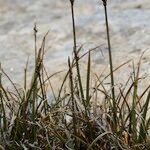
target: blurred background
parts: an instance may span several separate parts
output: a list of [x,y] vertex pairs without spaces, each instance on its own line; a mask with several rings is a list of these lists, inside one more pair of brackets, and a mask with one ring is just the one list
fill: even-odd
[[[46,47],[45,63],[48,70],[49,74],[65,69],[67,65],[67,57],[72,55],[72,29],[70,7],[69,0],[0,0],[0,60],[5,71],[10,76],[12,80],[18,83],[22,83],[24,69],[29,56],[29,71],[34,67],[34,41],[33,28],[35,23],[37,24],[38,34],[38,46],[39,48],[42,40],[42,38],[48,30],[49,32],[46,42]],[[150,73],[150,22],[150,0],[108,0],[108,9],[110,29],[112,47],[113,53],[114,65],[116,66],[130,59],[134,59],[137,61],[144,50],[148,49],[143,57],[142,72],[144,75],[149,77]],[[108,67],[106,34],[105,31],[105,24],[103,8],[101,0],[75,0],[75,7],[77,38],[77,42],[79,46],[83,44],[82,52],[86,52],[89,48],[93,48],[97,46],[101,46],[92,54],[93,66],[95,68],[99,73],[103,67]],[[120,76],[124,77],[126,75],[126,71],[120,71]],[[131,67],[129,64],[127,67]]]

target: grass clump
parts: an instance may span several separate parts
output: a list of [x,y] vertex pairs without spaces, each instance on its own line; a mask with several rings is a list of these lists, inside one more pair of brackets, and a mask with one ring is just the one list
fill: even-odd
[[[126,82],[124,86],[120,87],[116,90],[114,82],[114,72],[127,63],[125,63],[116,68],[113,67],[109,30],[107,11],[107,1],[103,0],[105,14],[107,39],[109,52],[110,74],[109,74],[103,78],[96,76],[97,80],[94,87],[91,83],[92,75],[91,68],[91,53],[93,49],[80,56],[80,48],[77,48],[76,43],[76,31],[74,15],[74,0],[70,0],[71,7],[73,34],[73,41],[74,43],[73,48],[74,58],[72,59],[68,58],[68,70],[61,85],[58,95],[50,98],[48,96],[48,90],[51,89],[54,94],[50,81],[54,75],[48,76],[45,68],[43,62],[45,50],[45,40],[47,33],[44,37],[41,46],[38,50],[36,45],[37,33],[36,24],[34,28],[35,46],[35,66],[30,86],[28,86],[27,79],[27,65],[24,72],[24,87],[22,88],[16,86],[0,65],[0,149],[47,149],[54,150],[52,149],[77,150],[83,149],[90,150],[110,150],[114,149],[118,150],[131,149],[135,150],[150,149],[149,136],[150,116],[148,116],[150,96],[150,86],[145,88],[142,93],[138,93],[139,83],[141,79],[139,73],[140,71],[141,57],[137,68],[133,67],[133,73]],[[82,80],[81,73],[80,62],[84,56],[88,55],[87,66],[87,72],[84,76],[86,79],[86,83]],[[2,80],[3,76],[6,76],[13,86],[14,92],[4,87]],[[111,85],[109,89],[105,86],[104,81],[110,77]],[[68,90],[65,94],[63,91],[66,83],[68,86]],[[104,95],[105,99],[100,99],[97,95]],[[99,102],[103,102],[103,105],[99,105]]]

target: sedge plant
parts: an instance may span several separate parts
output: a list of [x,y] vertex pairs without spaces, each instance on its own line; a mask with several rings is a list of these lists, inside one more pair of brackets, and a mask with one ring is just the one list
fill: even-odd
[[[149,110],[150,96],[150,85],[140,92],[139,91],[139,86],[144,79],[140,76],[140,66],[142,63],[142,55],[137,66],[132,62],[133,69],[131,76],[125,82],[124,86],[120,87],[114,86],[114,78],[117,74],[118,70],[131,62],[131,61],[126,62],[115,68],[113,65],[108,19],[107,6],[107,0],[102,0],[105,14],[107,40],[109,55],[110,73],[104,77],[101,75],[96,74],[95,76],[92,73],[92,64],[91,55],[97,47],[89,50],[80,56],[80,51],[83,46],[77,47],[77,40],[74,9],[75,0],[70,0],[71,8],[71,15],[73,32],[73,50],[74,56],[72,59],[68,57],[68,69],[63,79],[58,92],[57,93],[50,82],[57,73],[61,75],[62,71],[59,71],[49,76],[44,66],[45,44],[47,33],[43,39],[40,48],[37,47],[37,26],[34,27],[35,55],[35,65],[33,71],[31,82],[28,84],[28,60],[24,72],[24,85],[19,87],[12,81],[7,73],[3,69],[0,65],[0,149],[36,149],[57,150],[62,149],[67,150],[73,149],[78,150],[82,149],[93,150],[109,150],[113,149],[118,150],[137,150],[150,149],[149,137],[150,117],[148,114]],[[82,77],[80,63],[87,55],[86,74],[83,76],[86,77],[86,83]],[[4,76],[12,85],[13,89],[10,89],[4,86],[3,81]],[[105,81],[110,78],[111,83],[110,94],[108,87],[105,86]],[[53,97],[48,97],[49,90],[53,93]],[[95,77],[96,79],[94,85],[90,81]],[[97,96],[99,95],[104,95],[104,99]],[[101,106],[98,102],[103,102]]]

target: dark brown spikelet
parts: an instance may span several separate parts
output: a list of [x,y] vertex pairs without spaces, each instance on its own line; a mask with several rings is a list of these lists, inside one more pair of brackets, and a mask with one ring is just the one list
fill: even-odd
[[73,5],[75,0],[70,0],[71,4]]
[[101,0],[103,1],[103,5],[106,6],[107,4],[107,0]]

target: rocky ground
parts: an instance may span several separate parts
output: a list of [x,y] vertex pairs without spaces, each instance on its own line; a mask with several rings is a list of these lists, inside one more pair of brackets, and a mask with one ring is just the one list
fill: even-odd
[[[34,48],[33,29],[34,23],[37,23],[38,31],[38,45],[40,45],[42,36],[49,30],[48,38],[47,36],[45,62],[50,74],[65,68],[68,56],[72,54],[72,32],[70,8],[69,0],[25,0],[0,0],[0,60],[4,69],[15,82],[17,78],[17,83],[21,83],[23,76],[23,72],[28,56],[29,58],[29,69],[33,69],[34,59]],[[108,7],[110,30],[114,64],[116,66],[132,58],[136,63],[143,51],[147,50],[143,58],[142,70],[142,74],[148,78],[150,78],[150,16],[150,0],[108,0]],[[84,43],[83,52],[92,47],[100,46],[100,48],[95,51],[93,55],[93,68],[95,68],[96,72],[101,72],[102,68],[108,68],[108,58],[105,28],[104,14],[102,4],[100,0],[76,0],[75,8],[78,44],[79,45]],[[131,68],[131,64],[117,72],[122,81]],[[144,83],[147,85],[150,83],[146,82]]]

